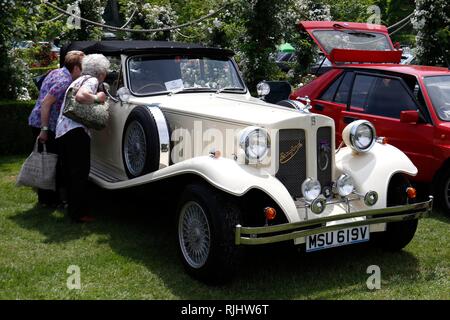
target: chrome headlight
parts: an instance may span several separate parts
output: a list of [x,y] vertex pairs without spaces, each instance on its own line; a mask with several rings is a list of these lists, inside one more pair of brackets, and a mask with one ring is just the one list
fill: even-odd
[[358,120],[349,124],[343,131],[342,136],[345,144],[357,152],[368,152],[372,148],[376,141],[376,132],[374,127],[369,121],[365,120]]
[[240,139],[240,146],[245,152],[246,159],[251,160],[255,160],[259,162],[263,160],[267,155],[269,151],[270,147],[270,137],[268,133],[265,129],[259,127],[255,127],[247,127],[242,133]]
[[345,197],[351,194],[354,190],[354,186],[352,178],[347,174],[343,174],[337,179],[336,184],[336,189],[340,196]]
[[302,183],[301,190],[304,197],[307,201],[312,201],[318,197],[320,195],[321,191],[321,185],[319,181],[311,178],[308,178]]
[[257,89],[257,93],[259,97],[263,97],[267,96],[270,92],[270,88],[269,84],[263,81],[258,83],[256,89]]

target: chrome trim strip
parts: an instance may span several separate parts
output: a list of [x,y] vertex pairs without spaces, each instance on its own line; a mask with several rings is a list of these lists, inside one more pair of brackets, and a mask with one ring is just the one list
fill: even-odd
[[160,147],[160,162],[159,169],[161,169],[170,166],[170,137],[169,130],[166,119],[163,113],[160,108],[159,104],[146,105],[147,109],[151,114],[155,120],[157,127],[159,137]]
[[[418,219],[429,215],[432,211],[433,202],[433,198],[431,195],[428,201],[419,203],[378,209],[368,210],[350,213],[304,221],[264,227],[244,227],[237,225],[235,231],[235,244],[238,245],[242,244],[255,245],[271,243],[289,240],[297,238],[351,227],[407,220]],[[358,217],[369,217],[364,220],[328,226],[323,225],[328,222],[338,221]],[[295,230],[311,226],[323,224],[318,228],[303,230]],[[271,233],[283,233],[270,236],[263,236]],[[379,217],[377,216],[389,214],[389,216]]]

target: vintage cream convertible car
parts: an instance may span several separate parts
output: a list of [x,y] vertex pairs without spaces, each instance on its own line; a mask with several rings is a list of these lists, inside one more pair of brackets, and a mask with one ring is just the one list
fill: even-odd
[[[91,145],[91,180],[101,187],[112,190],[157,185],[160,190],[171,195],[171,202],[177,202],[176,219],[179,251],[184,265],[190,274],[205,281],[217,282],[227,280],[236,269],[244,246],[287,241],[304,246],[307,252],[366,241],[377,238],[385,249],[400,250],[412,240],[417,227],[418,219],[430,213],[432,208],[432,198],[423,202],[415,201],[415,190],[409,185],[407,177],[417,175],[417,169],[404,153],[377,137],[374,127],[368,121],[354,121],[342,133],[346,145],[335,151],[335,127],[332,118],[309,113],[308,106],[296,101],[285,101],[277,106],[251,96],[239,73],[231,51],[181,43],[140,41],[120,41],[88,42],[72,42],[65,50],[82,50],[87,53],[102,53],[111,59],[112,67],[106,81],[109,94],[110,122],[104,130],[94,132]],[[148,199],[158,202],[158,195],[151,193]]]

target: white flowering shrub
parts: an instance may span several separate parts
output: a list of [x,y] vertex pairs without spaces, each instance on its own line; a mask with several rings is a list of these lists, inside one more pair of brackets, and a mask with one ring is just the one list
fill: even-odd
[[416,41],[416,52],[417,58],[420,64],[429,65],[438,65],[447,66],[450,61],[450,48],[449,44],[450,40],[450,1],[446,0],[416,0],[416,8],[412,21],[414,28],[417,32]]
[[32,81],[31,74],[28,67],[27,63],[23,59],[18,56],[17,51],[13,50],[9,52],[9,56],[11,74],[9,82],[7,86],[8,91],[13,94],[13,97],[19,100],[30,100],[31,98],[29,92],[27,88],[34,85]]
[[295,88],[311,81],[315,77],[308,75],[310,65],[314,62],[317,56],[317,51],[314,43],[306,32],[301,32],[298,28],[299,22],[303,20],[316,21],[331,21],[330,7],[321,0],[291,0],[288,12],[278,14],[280,20],[284,31],[284,40],[292,45],[296,50],[296,54],[297,58],[295,63],[293,63],[291,71],[287,73],[287,78]]
[[28,16],[35,13],[37,2],[30,0],[0,0],[0,99],[15,99],[19,97],[24,99],[28,98],[26,88],[30,81],[31,81],[26,63],[18,57],[17,51],[13,49],[17,39],[23,39],[27,37],[33,29],[30,23]]
[[[299,75],[306,73],[306,67],[302,69],[296,68],[286,75],[275,65],[276,47],[284,41],[289,42],[295,46],[300,53],[299,60],[302,66],[308,66],[313,60],[311,45],[305,36],[301,36],[298,29],[298,21],[303,20],[331,20],[329,8],[323,4],[321,0],[281,0],[277,1],[263,0],[235,0],[227,4],[226,10],[220,12],[208,29],[208,35],[207,44],[233,49],[236,53],[235,58],[239,65],[240,69],[249,88],[253,90],[259,81],[273,79],[283,79],[299,81]],[[293,68],[299,64],[295,63]]]
[[[150,1],[142,1],[138,2],[122,1],[122,10],[124,13],[126,22],[130,20],[129,26],[136,29],[158,29],[170,27],[177,25],[178,16],[172,8],[170,4],[164,5],[151,4]],[[158,32],[146,33],[137,32],[129,33],[129,37],[133,39],[150,40],[176,40],[176,33],[169,31],[160,31]]]
[[225,63],[221,61],[205,59],[202,60],[203,67],[198,59],[183,59],[180,64],[181,73],[184,87],[187,88],[203,87],[217,89],[236,86],[233,79],[232,72],[228,63]]
[[268,80],[278,78],[277,74],[279,70],[273,58],[271,59],[272,54],[276,51],[276,46],[280,43],[283,36],[281,21],[276,13],[285,12],[288,8],[288,4],[289,0],[280,0],[276,2],[269,0],[252,0],[248,1],[241,1],[243,11],[241,18],[244,22],[245,33],[239,37],[240,49],[240,66],[248,86],[251,90],[255,90],[257,83],[263,80]]

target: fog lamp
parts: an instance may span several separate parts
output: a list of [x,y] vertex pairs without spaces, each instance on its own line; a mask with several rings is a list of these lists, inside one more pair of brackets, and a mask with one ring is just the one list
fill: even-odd
[[337,179],[336,184],[336,188],[340,196],[345,197],[351,194],[354,190],[354,186],[352,178],[347,174],[343,174]]
[[311,178],[307,178],[302,184],[301,189],[303,195],[307,201],[311,201],[315,199],[320,195],[321,191],[321,186],[319,181]]

